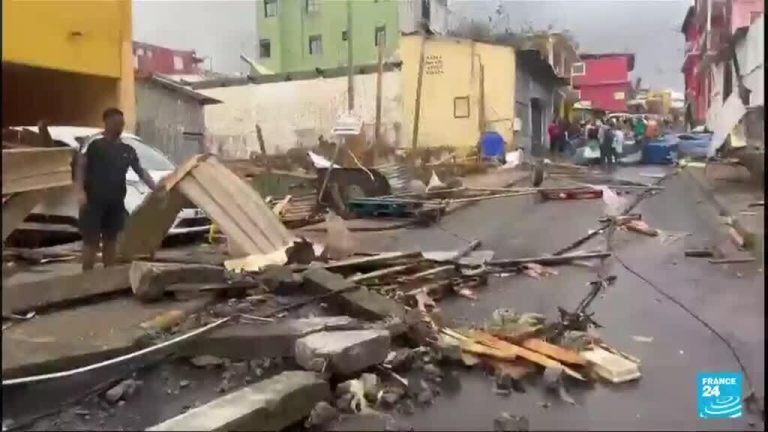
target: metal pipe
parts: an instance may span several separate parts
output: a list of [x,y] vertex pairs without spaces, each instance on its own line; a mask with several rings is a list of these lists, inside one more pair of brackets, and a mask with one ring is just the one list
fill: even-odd
[[348,66],[348,111],[352,112],[354,108],[354,87],[353,80],[354,74],[353,51],[353,30],[352,26],[353,22],[352,4],[352,0],[347,0],[347,44]]

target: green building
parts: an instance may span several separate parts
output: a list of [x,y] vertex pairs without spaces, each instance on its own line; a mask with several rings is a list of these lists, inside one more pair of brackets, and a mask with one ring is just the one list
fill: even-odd
[[[315,68],[334,68],[347,65],[348,50],[347,45],[347,0],[257,0],[257,31],[259,35],[259,64],[276,73],[311,70]],[[384,58],[388,57],[397,49],[399,34],[399,0],[351,0],[353,60],[355,64],[371,64],[377,61],[379,42],[385,42]]]

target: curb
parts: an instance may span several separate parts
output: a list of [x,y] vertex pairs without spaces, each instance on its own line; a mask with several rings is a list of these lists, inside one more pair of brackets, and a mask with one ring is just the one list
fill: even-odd
[[687,169],[682,170],[689,176],[699,188],[710,203],[718,210],[720,214],[731,219],[732,223],[729,225],[732,227],[745,239],[745,249],[753,253],[757,253],[758,252],[755,247],[755,240],[756,234],[752,232],[748,229],[740,222],[738,217],[733,215],[724,203],[717,198],[713,188],[701,180],[692,172]]

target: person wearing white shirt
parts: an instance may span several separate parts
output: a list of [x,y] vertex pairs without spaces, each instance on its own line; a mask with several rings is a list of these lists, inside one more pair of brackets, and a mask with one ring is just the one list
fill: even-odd
[[620,156],[622,155],[624,142],[624,132],[621,127],[616,126],[613,131],[613,153],[614,163],[618,163]]

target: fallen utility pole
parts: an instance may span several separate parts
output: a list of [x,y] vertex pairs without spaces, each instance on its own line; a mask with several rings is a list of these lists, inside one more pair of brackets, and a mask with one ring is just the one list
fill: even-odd
[[525,264],[534,263],[542,265],[552,265],[565,264],[575,260],[592,259],[602,259],[610,257],[612,254],[609,252],[592,252],[588,253],[577,253],[565,255],[553,256],[530,257],[530,258],[511,259],[491,261],[486,264],[489,266],[517,266]]

